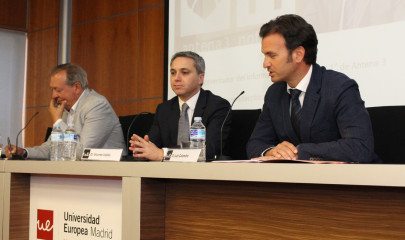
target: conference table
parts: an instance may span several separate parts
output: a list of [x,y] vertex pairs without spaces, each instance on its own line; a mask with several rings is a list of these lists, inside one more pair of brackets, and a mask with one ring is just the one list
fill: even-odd
[[122,198],[122,239],[313,239],[405,239],[405,165],[341,164],[242,163],[193,163],[159,162],[120,162],[86,161],[67,162],[59,161],[20,161],[8,160],[0,162],[0,185],[3,202],[0,208],[1,235],[3,239],[29,239],[30,197],[30,185],[33,177],[42,177],[49,179],[67,178],[88,181],[100,181],[111,179],[120,183]]

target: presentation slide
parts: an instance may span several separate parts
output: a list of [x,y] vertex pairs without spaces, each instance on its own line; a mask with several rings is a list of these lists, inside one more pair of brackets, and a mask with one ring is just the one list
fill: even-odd
[[[258,34],[262,25],[280,15],[293,13],[301,16],[314,27],[319,40],[317,63],[327,68],[342,72],[359,83],[361,95],[367,107],[397,105],[405,105],[405,94],[400,93],[405,87],[405,76],[402,72],[405,62],[402,58],[405,54],[404,42],[405,44],[405,1],[397,0],[170,0],[169,6],[168,63],[175,52],[188,50],[197,52],[205,59],[206,65],[205,81],[203,87],[231,101],[242,91],[246,93],[234,104],[234,109],[257,109],[262,107],[266,90],[273,83],[262,65],[261,40]],[[170,87],[170,79],[168,79],[168,98],[175,96]]]

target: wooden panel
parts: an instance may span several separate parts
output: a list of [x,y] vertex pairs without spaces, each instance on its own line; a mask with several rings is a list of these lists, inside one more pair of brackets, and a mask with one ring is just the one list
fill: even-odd
[[165,220],[165,180],[146,179],[142,179],[141,194],[141,230],[140,228],[141,235],[141,239],[145,240],[150,239],[164,239],[165,231],[165,226],[164,228]]
[[5,28],[15,30],[26,31],[27,29],[27,0],[0,0],[0,28]]
[[405,235],[405,190],[400,188],[355,187],[345,186],[277,184],[267,183],[224,182],[206,181],[173,181],[166,184],[166,239],[331,239],[403,239]]
[[30,189],[30,174],[12,174],[11,177],[10,202],[10,216],[9,235],[9,239],[18,240],[20,239],[23,240],[29,239],[29,225]]
[[51,98],[51,91],[49,87],[49,74],[51,69],[57,65],[58,53],[58,35],[59,1],[49,0],[30,0],[29,9],[29,17],[28,50],[27,57],[26,114],[27,121],[35,112],[39,111],[40,113],[30,124],[25,131],[25,146],[35,146],[43,143],[45,134],[47,127],[53,126],[47,109]]
[[101,94],[105,96],[111,101],[133,97],[133,91],[139,87],[134,81],[136,70],[136,50],[135,48],[137,36],[136,28],[138,20],[136,15],[130,15],[117,18],[107,21],[100,21],[90,24],[77,25],[72,27],[72,62],[79,64],[88,72],[89,86]]
[[33,32],[28,34],[28,52],[27,75],[26,108],[26,119],[28,120],[35,112],[39,111],[40,113],[27,128],[25,131],[25,146],[33,146],[40,145],[43,141],[47,127],[53,126],[48,111],[48,107],[51,97],[51,91],[49,87],[49,72],[57,63],[57,48],[58,30],[54,28]]
[[[2,201],[1,199],[0,210],[0,227],[1,225],[0,229],[0,239],[5,239],[9,236],[5,236],[9,229],[7,225],[8,221],[5,217],[9,212],[9,203],[7,203],[7,202],[9,195],[9,188],[10,179],[11,177],[9,173],[0,172],[0,194]],[[0,163],[0,168],[4,170],[4,164],[5,160]],[[4,236],[3,234],[4,231]]]
[[[75,1],[73,8],[73,23],[82,23],[72,25],[72,61],[84,67],[88,74],[90,86],[109,99],[118,115],[126,115],[138,113],[144,111],[154,112],[157,104],[163,99],[164,15],[163,0],[158,4],[154,1],[142,1],[143,10],[131,11],[138,6],[126,1],[117,5],[115,1],[105,1],[97,6],[93,6],[94,1]],[[100,14],[87,16],[82,12],[91,7],[100,9]],[[137,103],[147,103],[142,107]],[[94,20],[88,20],[92,16]]]
[[140,10],[144,10],[152,8],[160,8],[164,6],[164,0],[139,0],[139,8]]
[[60,1],[56,0],[30,0],[29,9],[29,17],[28,28],[30,32],[35,31],[42,29],[53,28],[58,28],[59,22],[59,5]]
[[118,0],[120,1],[112,0],[73,0],[72,5],[72,24],[77,25],[75,24],[83,23],[89,21],[93,21],[97,19],[113,17],[117,15],[133,14],[138,8],[138,1],[132,0]]
[[164,76],[164,39],[164,10],[163,6],[144,10],[139,12],[139,23],[140,21],[139,30],[139,57],[138,72],[136,80],[140,82],[140,86],[137,90],[137,95],[143,97],[162,96],[163,92]]
[[137,12],[153,8],[162,8],[164,5],[164,0],[121,0],[117,2],[116,0],[105,0],[101,1],[97,0],[72,0],[72,25],[80,24],[91,21],[99,20],[107,18],[112,18],[116,17],[120,15],[130,15]]
[[162,102],[162,98],[158,98],[154,99],[145,99],[135,100],[132,102],[113,102],[112,105],[115,111],[118,116],[129,115],[137,114],[143,112],[150,112],[154,113],[158,104]]
[[26,103],[27,107],[48,106],[51,98],[51,91],[49,84],[50,79],[49,76],[50,70],[57,64],[58,34],[58,29],[53,28],[47,30],[30,33],[28,35],[28,56],[27,69],[28,67],[27,76],[27,86]]

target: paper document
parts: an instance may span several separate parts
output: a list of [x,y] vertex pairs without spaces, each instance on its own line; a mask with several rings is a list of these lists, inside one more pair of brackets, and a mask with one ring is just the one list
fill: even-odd
[[248,160],[223,160],[213,161],[211,162],[222,163],[300,163],[319,164],[347,164],[348,162],[339,161],[335,161],[315,160],[297,160],[277,159],[265,160],[255,159],[252,159]]

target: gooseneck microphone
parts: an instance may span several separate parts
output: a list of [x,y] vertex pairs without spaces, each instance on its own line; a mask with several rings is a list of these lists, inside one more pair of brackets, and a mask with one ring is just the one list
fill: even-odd
[[220,133],[220,156],[217,156],[216,160],[227,160],[232,159],[228,156],[224,156],[223,153],[223,128],[231,111],[234,104],[239,97],[245,93],[245,91],[242,91],[233,101],[225,117],[221,126]]
[[[21,131],[25,130],[30,123],[39,113],[40,112],[36,112],[28,121],[24,127],[19,131],[16,137],[16,142],[15,146],[17,150],[18,148],[18,143],[19,135],[23,132]],[[22,160],[23,158],[23,156],[16,154],[12,154],[12,160]]]

